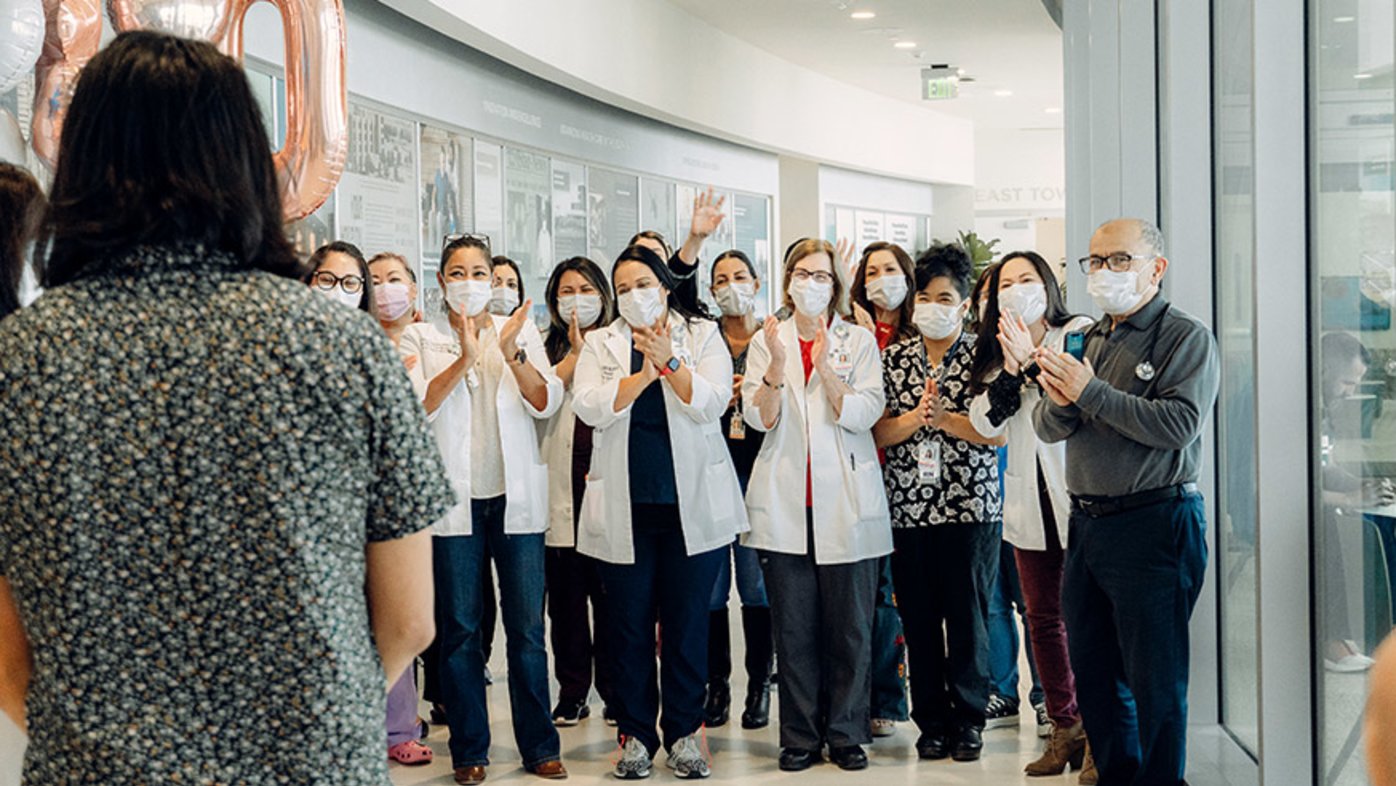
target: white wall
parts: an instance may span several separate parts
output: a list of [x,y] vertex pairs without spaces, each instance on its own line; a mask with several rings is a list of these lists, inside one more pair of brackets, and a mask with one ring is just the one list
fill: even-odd
[[719,30],[671,4],[654,0],[589,0],[583,3],[560,3],[548,0],[386,0],[385,4],[445,34],[511,64],[599,100],[704,133],[769,150],[861,170],[937,182],[971,185],[974,176],[972,123],[854,87],[793,64]]
[[975,137],[975,210],[978,215],[1063,216],[1066,208],[1066,154],[1063,128],[1045,128],[1041,129],[977,129]]

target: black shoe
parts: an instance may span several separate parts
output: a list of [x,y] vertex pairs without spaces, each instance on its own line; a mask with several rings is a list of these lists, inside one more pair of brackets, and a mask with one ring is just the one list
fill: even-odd
[[851,771],[866,769],[868,765],[868,758],[862,747],[857,745],[850,746],[831,747],[829,753],[830,760],[842,770]]
[[570,727],[578,725],[580,721],[588,717],[590,713],[589,707],[584,699],[579,701],[561,698],[552,713],[552,720],[557,727]]
[[958,762],[971,762],[979,759],[983,750],[982,731],[978,727],[969,726],[961,729],[956,738],[955,747],[951,758]]
[[768,684],[760,683],[749,687],[746,699],[745,709],[741,717],[741,725],[743,729],[757,729],[764,728],[769,725],[770,717],[770,690]]
[[819,761],[817,752],[795,748],[782,748],[779,759],[779,769],[783,771],[804,771]]
[[430,712],[430,721],[434,724],[444,726],[448,724],[446,710],[443,704],[439,703],[433,703]]
[[949,737],[943,732],[922,733],[915,744],[919,759],[927,760],[942,760],[950,757],[951,753]]
[[603,708],[603,718],[606,725],[612,727],[616,727],[618,724],[618,719],[616,714],[611,705],[607,704]]
[[712,682],[707,686],[707,694],[704,709],[704,723],[709,728],[716,728],[725,725],[728,721],[730,712],[731,696],[730,683],[725,679]]

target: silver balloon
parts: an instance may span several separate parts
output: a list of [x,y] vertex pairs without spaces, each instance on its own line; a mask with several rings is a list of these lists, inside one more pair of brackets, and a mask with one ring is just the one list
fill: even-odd
[[26,166],[26,154],[27,146],[16,118],[6,109],[0,108],[0,161],[12,163],[22,166]]
[[222,37],[229,21],[230,3],[226,0],[108,0],[108,13],[114,26],[120,31],[140,30],[157,30],[183,37],[204,40],[215,40]]
[[29,76],[39,56],[45,35],[45,20],[42,0],[0,0],[0,93],[8,92]]

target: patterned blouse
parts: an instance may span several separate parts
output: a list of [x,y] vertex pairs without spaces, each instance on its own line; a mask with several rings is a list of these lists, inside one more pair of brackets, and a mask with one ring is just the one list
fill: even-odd
[[303,784],[319,782],[380,786],[387,782],[384,734],[385,679],[370,633],[365,587],[365,546],[425,529],[454,503],[436,448],[397,354],[372,317],[329,300],[299,282],[239,267],[231,258],[184,245],[126,253],[0,322],[0,571],[10,582],[32,645],[34,672],[27,705],[31,737],[23,772],[27,784]]
[[[992,447],[970,443],[925,426],[904,443],[887,447],[884,474],[894,529],[954,523],[997,523],[1001,518],[1001,500],[996,449]],[[884,386],[890,415],[898,416],[916,408],[924,391],[930,369],[923,342],[919,337],[894,343],[883,352]],[[971,399],[969,384],[975,336],[965,331],[956,344],[948,351],[937,374],[942,402],[947,412],[967,415]],[[938,443],[941,462],[939,482],[922,482],[921,453]]]

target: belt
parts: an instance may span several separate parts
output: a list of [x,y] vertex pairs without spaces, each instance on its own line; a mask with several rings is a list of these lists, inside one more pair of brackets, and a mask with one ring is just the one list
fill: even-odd
[[1199,493],[1198,485],[1193,481],[1164,488],[1151,490],[1115,497],[1072,496],[1073,507],[1093,518],[1108,516],[1172,500]]

